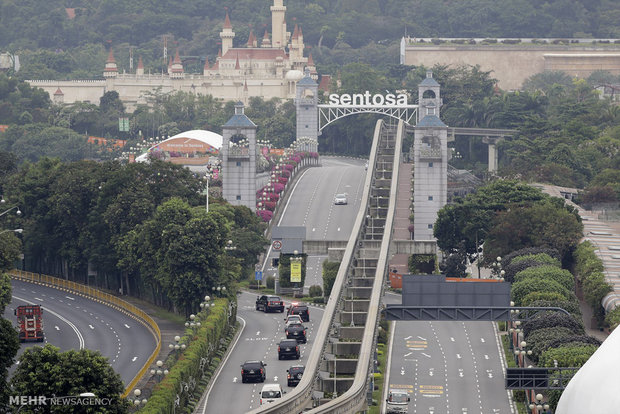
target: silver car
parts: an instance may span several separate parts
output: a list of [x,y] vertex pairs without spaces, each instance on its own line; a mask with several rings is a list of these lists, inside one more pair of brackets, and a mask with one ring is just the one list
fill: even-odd
[[348,204],[347,198],[346,194],[336,194],[334,200],[334,204],[337,205],[344,205]]

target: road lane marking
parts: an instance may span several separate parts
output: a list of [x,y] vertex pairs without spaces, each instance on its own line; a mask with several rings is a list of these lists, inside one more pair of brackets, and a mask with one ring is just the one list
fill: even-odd
[[69,299],[74,301],[76,299],[74,298],[69,296],[65,296],[65,298]]
[[43,301],[43,299],[36,297],[34,299],[41,302]]
[[137,360],[137,356],[135,356],[132,358],[132,362],[135,362]]
[[125,323],[124,326],[128,329],[130,329],[130,326],[129,325]]
[[89,324],[90,325],[88,325],[91,330],[94,330],[94,326]]
[[431,356],[425,353],[420,353],[423,355],[429,358],[431,358]]

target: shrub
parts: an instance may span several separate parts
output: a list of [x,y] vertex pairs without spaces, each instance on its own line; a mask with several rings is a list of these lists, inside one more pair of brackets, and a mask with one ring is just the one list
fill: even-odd
[[324,296],[329,297],[331,293],[332,288],[335,281],[340,264],[340,262],[330,262],[326,260],[323,263],[323,282]]
[[311,285],[309,289],[309,296],[314,297],[322,297],[323,293],[321,286],[317,285]]
[[620,307],[617,307],[606,314],[605,318],[605,322],[607,326],[609,326],[612,331],[620,324]]
[[538,313],[528,320],[523,323],[523,332],[525,337],[527,338],[531,332],[545,328],[555,328],[564,327],[570,329],[573,334],[579,335],[584,333],[584,329],[582,321],[578,321],[572,316],[557,312],[552,311],[548,312],[544,311]]
[[602,299],[613,290],[612,286],[606,281],[603,273],[599,272],[594,272],[587,277],[583,282],[583,287],[584,297],[587,302],[596,312],[602,307]]
[[312,303],[321,304],[325,303],[324,297],[320,296],[322,297],[316,297],[312,298]]
[[275,277],[273,276],[268,276],[265,280],[265,284],[268,289],[274,289],[275,285]]
[[270,221],[273,216],[273,212],[268,210],[260,210],[255,213],[265,222],[266,222]]
[[553,302],[554,301],[566,301],[564,296],[556,292],[545,292],[535,291],[537,292],[532,292],[523,297],[522,302],[522,306],[534,306],[532,303],[539,301]]
[[535,330],[525,337],[526,342],[528,343],[528,347],[532,352],[530,358],[536,365],[538,362],[541,354],[549,348],[549,344],[561,339],[575,336],[569,328],[561,327],[548,327]]
[[547,367],[554,367],[556,360],[559,367],[581,367],[599,347],[596,345],[582,345],[580,346],[566,346],[550,349],[542,353],[542,354],[539,360],[539,365]]
[[434,272],[436,263],[436,256],[433,254],[414,254],[409,256],[408,261],[408,269],[410,273],[415,274],[431,274]]
[[506,282],[512,283],[514,282],[514,278],[516,274],[526,269],[534,267],[543,265],[544,264],[532,259],[528,259],[526,260],[520,261],[516,263],[512,263],[509,265],[504,267],[503,269],[505,272],[504,277]]
[[526,269],[516,274],[514,280],[516,282],[529,279],[548,280],[553,280],[570,291],[574,291],[574,277],[569,271],[550,265],[544,265]]
[[504,267],[508,266],[515,257],[530,255],[536,255],[542,253],[546,254],[551,257],[556,259],[559,261],[561,258],[559,251],[557,249],[544,247],[527,247],[512,252],[502,257],[502,263]]
[[573,258],[575,263],[575,271],[579,280],[583,281],[588,274],[596,272],[604,272],[604,267],[602,262],[596,255],[594,246],[589,241],[585,241],[578,246],[573,254]]
[[586,335],[574,335],[565,338],[557,339],[549,344],[549,348],[556,348],[566,346],[596,345],[598,348],[601,344],[601,341],[594,337]]
[[539,253],[537,254],[530,254],[518,256],[511,260],[511,264],[516,264],[528,260],[533,260],[542,264],[546,264],[555,266],[560,268],[561,264],[557,258],[552,257],[546,253]]
[[526,279],[516,282],[512,285],[511,294],[512,299],[518,307],[522,304],[522,299],[528,294],[532,292],[552,292],[559,293],[567,299],[571,299],[574,294],[554,280],[546,279]]
[[[537,299],[527,303],[526,299],[529,295],[524,298],[524,306],[539,307],[560,307],[568,312],[576,318],[580,319],[582,316],[578,301],[569,301],[565,300],[560,295],[554,299]],[[534,292],[537,293],[546,293],[544,292]]]

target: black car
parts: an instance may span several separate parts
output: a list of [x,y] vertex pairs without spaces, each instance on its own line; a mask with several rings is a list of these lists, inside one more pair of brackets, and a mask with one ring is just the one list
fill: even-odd
[[309,309],[307,305],[297,303],[293,302],[288,308],[287,316],[288,315],[298,315],[303,319],[301,320],[308,323],[310,319],[309,314]]
[[287,385],[290,386],[296,386],[300,381],[303,375],[305,369],[304,365],[292,365],[287,371]]
[[261,361],[256,361],[247,361],[241,365],[241,374],[242,384],[250,381],[264,382],[266,378],[266,364]]
[[297,342],[297,340],[293,339],[286,339],[281,341],[278,345],[278,359],[280,360],[286,358],[300,359],[300,348]]
[[270,311],[275,311],[284,312],[284,303],[279,296],[269,295],[263,295],[257,297],[256,304],[256,310],[261,310],[266,313]]
[[298,342],[306,343],[307,341],[306,330],[305,326],[299,323],[292,323],[287,326],[285,331],[287,339],[294,339]]

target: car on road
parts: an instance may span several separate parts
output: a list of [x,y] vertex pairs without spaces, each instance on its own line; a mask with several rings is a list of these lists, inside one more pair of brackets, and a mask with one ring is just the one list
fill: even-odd
[[287,316],[298,315],[300,316],[303,322],[309,322],[310,320],[309,313],[309,309],[307,305],[301,303],[295,302],[293,302],[287,309]]
[[286,392],[282,390],[280,384],[264,384],[260,392],[260,405],[262,405],[273,402],[277,399],[282,398]]
[[348,203],[348,202],[346,194],[336,194],[334,198],[334,204],[337,205],[347,205]]
[[303,325],[303,321],[300,315],[289,315],[284,319],[285,321],[285,331],[288,326],[293,323],[302,323]]
[[256,310],[261,310],[266,313],[272,311],[284,312],[285,306],[282,300],[279,296],[271,295],[264,295],[260,296],[257,296],[256,305]]
[[305,365],[292,365],[287,371],[287,385],[292,387],[297,385],[301,380],[305,369]]
[[305,343],[307,342],[306,330],[305,326],[300,323],[293,323],[288,326],[285,331],[287,339],[294,339],[298,342]]
[[260,382],[264,382],[266,378],[266,364],[264,362],[255,360],[245,361],[241,366],[241,374],[242,384],[250,381]]
[[280,360],[286,358],[300,359],[300,348],[296,339],[283,339],[278,345],[278,359]]
[[390,389],[388,393],[388,397],[386,400],[386,414],[397,413],[403,414],[408,412],[408,405],[410,398],[406,390],[400,389]]

